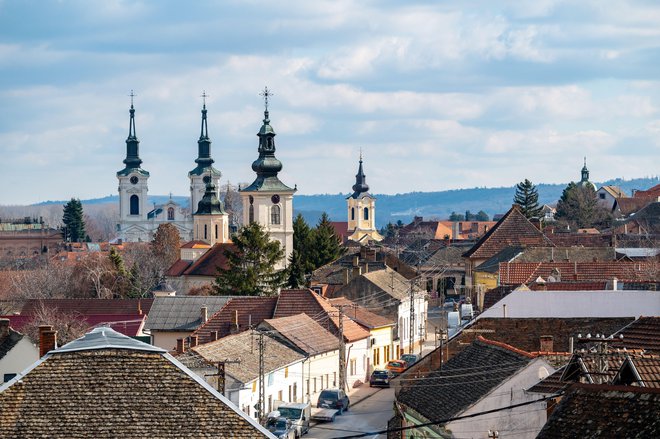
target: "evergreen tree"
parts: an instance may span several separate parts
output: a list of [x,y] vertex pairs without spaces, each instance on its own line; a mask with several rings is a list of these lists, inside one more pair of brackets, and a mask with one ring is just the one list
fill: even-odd
[[538,192],[534,184],[526,178],[524,181],[517,184],[514,199],[514,203],[515,203],[521,206],[521,212],[528,218],[541,217],[541,208],[538,202]]
[[217,294],[227,295],[271,296],[277,294],[278,290],[284,283],[287,274],[285,270],[276,270],[275,266],[284,256],[284,251],[279,242],[270,240],[268,234],[260,224],[255,222],[247,226],[243,227],[233,239],[233,248],[224,251],[229,265],[228,269],[218,269],[218,275],[214,283],[214,289]]
[[336,234],[327,214],[324,211],[316,227],[311,233],[310,240],[312,253],[312,259],[315,269],[320,267],[339,258],[343,254],[344,250],[341,245],[340,239]]
[[454,212],[453,211],[449,217],[449,221],[456,222],[460,221],[464,221],[465,219],[464,215]]
[[307,277],[314,270],[313,255],[310,243],[311,235],[311,231],[309,227],[301,214],[298,214],[293,223],[293,249],[289,260],[287,285],[291,288],[298,288],[305,285]]
[[579,186],[572,182],[565,189],[557,205],[556,219],[580,228],[586,228],[596,226],[607,226],[612,217],[609,211],[598,204],[596,193],[593,187],[589,185]]
[[487,213],[485,211],[481,210],[476,214],[475,219],[478,221],[489,221],[489,217]]
[[64,205],[63,210],[63,218],[62,220],[64,225],[65,239],[70,242],[81,242],[86,238],[85,225],[83,217],[83,209],[80,200],[72,198],[69,202]]

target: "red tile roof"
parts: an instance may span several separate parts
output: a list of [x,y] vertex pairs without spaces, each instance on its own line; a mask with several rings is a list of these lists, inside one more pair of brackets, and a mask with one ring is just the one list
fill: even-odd
[[231,243],[217,243],[194,262],[178,260],[166,271],[166,276],[202,276],[217,277],[217,268],[228,269],[228,262],[224,251],[231,251],[236,247]]
[[187,242],[180,247],[182,248],[209,248],[212,246],[211,245],[204,241],[198,240],[195,240]]
[[106,314],[123,315],[148,314],[153,303],[153,298],[145,299],[28,299],[21,310],[21,315],[32,315],[39,312],[42,307],[50,309],[56,309],[63,313],[76,313],[84,316]]
[[[200,344],[212,341],[212,333],[218,331],[218,338],[225,337],[233,333],[245,331],[251,327],[255,327],[266,319],[272,318],[277,301],[277,297],[258,297],[247,296],[232,298],[205,323],[191,334],[196,335]],[[237,318],[238,326],[232,329],[232,325],[235,321]]]
[[653,198],[657,200],[658,197],[660,197],[660,184],[657,185],[652,187],[647,190],[642,190],[636,191],[633,195],[634,198]]
[[395,325],[397,321],[376,314],[356,304],[350,300],[344,297],[330,298],[329,302],[334,306],[340,305],[349,306],[346,313],[351,319],[367,329],[372,329]]
[[[278,299],[273,318],[285,317],[302,313],[306,314],[332,333],[338,336],[339,318],[339,310],[331,305],[328,300],[308,289],[302,290],[282,290]],[[349,343],[369,337],[369,332],[364,329],[350,318],[345,318],[343,323],[344,329],[344,337]]]
[[165,273],[166,276],[176,277],[180,276],[192,265],[193,261],[178,259]]
[[468,258],[490,258],[506,247],[511,246],[530,246],[534,245],[553,246],[552,242],[535,226],[524,216],[517,205],[513,205],[511,209],[468,251],[462,256]]
[[346,241],[348,236],[349,236],[348,229],[348,222],[342,222],[332,221],[330,222],[333,228],[335,233],[340,239],[342,243]]
[[499,264],[499,276],[501,284],[527,284],[540,277],[546,280],[556,268],[560,271],[562,281],[604,281],[611,280],[616,277],[620,281],[628,282],[643,281],[649,280],[651,262],[605,261],[598,262],[552,262],[530,263],[503,262]]
[[[641,317],[615,335],[614,341],[612,343],[612,348],[642,349],[649,353],[660,354],[660,317]],[[624,335],[622,339],[618,338],[620,334]]]

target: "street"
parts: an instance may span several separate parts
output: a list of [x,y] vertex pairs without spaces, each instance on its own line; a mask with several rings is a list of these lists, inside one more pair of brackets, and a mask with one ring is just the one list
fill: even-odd
[[[349,411],[340,416],[337,416],[333,423],[320,423],[311,428],[309,432],[305,437],[311,439],[322,439],[339,438],[353,434],[386,429],[388,420],[393,416],[394,388],[387,388],[378,391],[370,397],[361,402],[355,406],[351,406]],[[367,438],[374,439],[386,439],[386,434],[367,436]]]

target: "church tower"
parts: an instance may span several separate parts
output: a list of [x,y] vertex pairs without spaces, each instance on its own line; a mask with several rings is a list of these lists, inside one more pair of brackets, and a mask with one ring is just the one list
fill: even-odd
[[205,191],[204,195],[198,204],[197,209],[193,216],[193,226],[194,240],[204,241],[212,245],[219,243],[224,243],[229,241],[228,216],[224,210],[223,205],[217,195],[217,190],[213,180],[212,172],[209,168],[208,174],[202,178],[205,182]]
[[594,189],[594,192],[596,190],[596,186],[591,182],[589,180],[589,171],[586,164],[586,157],[584,157],[584,164],[582,169],[581,170],[581,178],[580,182],[577,183],[578,186],[585,187],[589,186]]
[[366,177],[363,171],[363,165],[362,154],[360,154],[358,173],[356,175],[356,182],[352,187],[354,193],[347,198],[348,210],[348,231],[350,234],[348,239],[359,242],[363,242],[368,240],[381,241],[383,238],[376,229],[375,222],[375,197],[368,193],[369,187],[366,182]]
[[120,202],[119,223],[117,227],[118,234],[122,239],[130,241],[147,241],[151,239],[149,231],[140,227],[139,223],[147,221],[148,205],[147,197],[149,172],[141,168],[142,161],[139,156],[139,141],[136,135],[135,120],[135,111],[133,103],[134,95],[131,91],[131,101],[129,125],[129,132],[126,141],[126,157],[123,162],[126,166],[116,174],[119,181],[118,189]]
[[202,93],[203,101],[202,116],[200,137],[198,141],[198,158],[194,161],[198,165],[188,173],[190,180],[190,208],[192,213],[194,213],[199,203],[205,194],[207,185],[204,180],[210,175],[213,181],[213,185],[217,188],[219,184],[219,180],[221,176],[221,172],[213,167],[214,160],[211,157],[211,142],[208,133],[206,99],[208,95],[204,92]]
[[276,134],[270,124],[268,106],[268,99],[272,94],[266,87],[262,94],[265,101],[265,109],[263,123],[258,134],[259,140],[258,152],[259,156],[252,164],[252,169],[256,172],[257,176],[253,183],[240,191],[243,205],[244,224],[247,225],[254,222],[261,224],[268,232],[271,239],[279,241],[285,252],[285,258],[275,267],[279,269],[286,268],[289,257],[293,249],[293,195],[297,189],[287,186],[279,180],[278,173],[282,168],[282,164],[275,156],[275,145],[274,138]]

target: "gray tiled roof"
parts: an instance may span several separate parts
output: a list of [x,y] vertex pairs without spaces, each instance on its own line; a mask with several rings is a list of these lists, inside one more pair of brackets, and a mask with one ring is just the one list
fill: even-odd
[[[397,400],[430,420],[450,418],[458,414],[487,395],[492,390],[530,362],[532,359],[508,349],[480,341],[476,341],[444,364],[442,370],[433,371],[423,379],[423,385],[415,385],[403,386]],[[471,372],[468,376],[464,376],[467,370]]]
[[108,327],[99,327],[92,330],[81,337],[68,343],[60,348],[51,352],[54,354],[59,354],[69,352],[110,348],[125,349],[140,351],[165,353],[166,350],[134,339],[125,335],[119,333]]
[[321,326],[314,320],[310,318],[307,314],[302,313],[300,314],[272,319],[267,319],[261,324],[267,329],[271,329],[275,331],[282,337],[287,340],[296,347],[309,355],[315,355],[339,349],[339,339]]
[[205,306],[208,308],[208,316],[210,317],[222,307],[232,297],[226,296],[183,296],[179,297],[156,297],[150,311],[144,328],[150,330],[173,331],[193,331],[203,323],[201,319],[201,308]]

